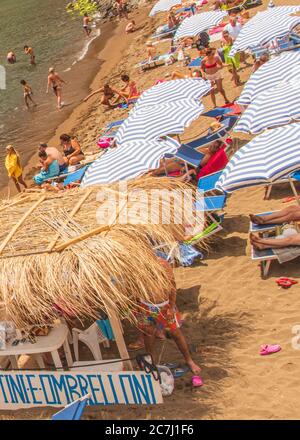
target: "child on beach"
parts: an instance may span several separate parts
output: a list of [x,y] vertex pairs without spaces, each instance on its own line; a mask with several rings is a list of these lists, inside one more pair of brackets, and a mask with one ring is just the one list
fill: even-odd
[[29,109],[29,102],[30,100],[33,104],[33,106],[37,106],[37,105],[33,99],[32,96],[33,94],[31,86],[24,80],[21,80],[20,83],[22,85],[23,89],[24,99],[27,109]]
[[176,305],[176,284],[172,268],[166,261],[159,257],[161,264],[165,267],[171,282],[172,287],[170,292],[156,292],[154,295],[155,299],[155,303],[148,303],[141,300],[139,309],[134,312],[137,320],[139,330],[142,332],[146,351],[154,357],[153,349],[154,349],[155,336],[157,332],[168,331],[178,347],[191,371],[196,375],[200,373],[201,369],[193,360],[190,353],[186,340],[181,330],[181,317]]
[[30,64],[32,65],[36,65],[35,59],[35,55],[33,49],[27,45],[24,46],[24,51],[26,55],[29,55],[30,59]]
[[123,97],[128,104],[129,99],[134,99],[138,97],[139,95],[136,84],[134,81],[130,80],[130,78],[127,74],[123,74],[122,76],[121,74],[121,79],[124,84],[124,86],[120,88],[120,93],[118,98]]
[[13,51],[9,51],[11,52],[8,52],[7,57],[7,61],[9,64],[13,64],[17,62],[16,56],[14,52]]
[[6,150],[7,154],[5,160],[5,166],[8,173],[8,177],[14,181],[16,187],[18,192],[21,192],[20,184],[24,186],[24,188],[28,188],[23,178],[22,173],[23,171],[20,163],[20,159],[19,155],[12,145],[7,145]]

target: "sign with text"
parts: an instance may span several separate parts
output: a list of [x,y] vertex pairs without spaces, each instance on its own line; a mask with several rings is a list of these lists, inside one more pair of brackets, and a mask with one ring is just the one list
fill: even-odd
[[76,372],[26,371],[19,372],[17,371],[10,372],[0,371],[0,410],[11,410],[23,408],[49,406],[57,407],[67,405],[81,397],[88,394],[90,395],[88,405],[116,405],[123,404],[127,405],[134,404],[145,404],[149,405],[163,403],[160,386],[158,381],[154,380],[153,376],[140,371],[135,372],[129,371],[112,372],[90,371],[85,370]]

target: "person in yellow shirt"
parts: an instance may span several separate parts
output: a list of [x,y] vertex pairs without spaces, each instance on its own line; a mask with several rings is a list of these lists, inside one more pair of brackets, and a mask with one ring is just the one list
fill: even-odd
[[26,188],[28,187],[27,186],[23,178],[22,173],[23,171],[20,162],[19,154],[16,151],[12,145],[8,145],[6,148],[7,154],[5,160],[5,166],[7,170],[9,178],[13,180],[18,191],[19,192],[21,192],[21,189],[20,184],[21,184]]

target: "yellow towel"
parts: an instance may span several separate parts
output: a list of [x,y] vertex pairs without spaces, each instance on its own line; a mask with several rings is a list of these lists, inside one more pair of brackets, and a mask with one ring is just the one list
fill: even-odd
[[5,159],[5,166],[7,170],[9,178],[10,177],[15,177],[17,180],[22,174],[22,168],[19,163],[19,159],[17,155],[15,154],[8,154]]

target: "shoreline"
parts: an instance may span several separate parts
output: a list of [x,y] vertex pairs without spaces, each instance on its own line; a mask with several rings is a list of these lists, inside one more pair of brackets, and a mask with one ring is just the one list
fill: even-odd
[[[84,59],[77,63],[86,61],[92,57],[96,58],[101,65],[96,68],[91,80],[87,86],[83,88],[86,94],[95,90],[109,75],[114,76],[112,72],[116,68],[123,57],[124,52],[136,37],[136,33],[130,34],[125,34],[126,20],[119,21],[113,21],[107,22],[100,26],[101,34],[92,41]],[[57,127],[53,129],[51,137],[46,141],[49,146],[56,147],[59,145],[59,137],[61,133],[72,133],[76,130],[80,121],[87,118],[95,101],[91,99],[91,102],[85,103],[81,101],[73,108],[71,112]],[[37,172],[38,158],[35,151],[29,158],[23,168],[23,175],[27,183],[32,183],[32,176]],[[147,16],[148,7],[134,10],[131,14],[131,17],[136,20],[138,25],[144,20],[144,16]],[[8,186],[0,189],[1,196],[4,197]],[[102,129],[104,127],[99,127],[99,134]],[[88,149],[83,145],[83,150]],[[95,142],[94,149],[96,146],[96,138]],[[94,147],[90,145],[90,148]]]

